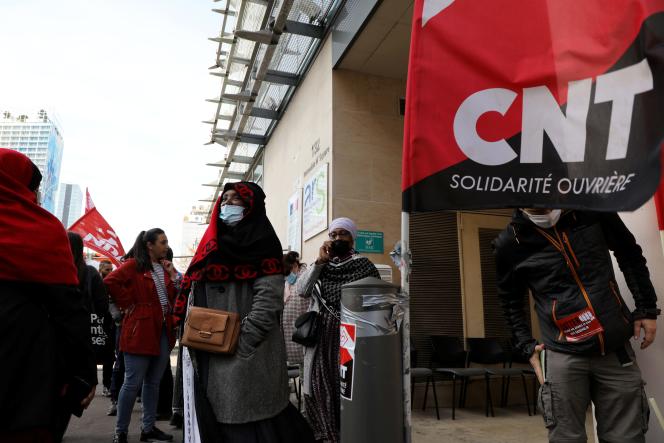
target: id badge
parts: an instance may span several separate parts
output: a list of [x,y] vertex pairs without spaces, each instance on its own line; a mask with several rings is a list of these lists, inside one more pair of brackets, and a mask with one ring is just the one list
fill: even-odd
[[558,327],[564,336],[567,342],[578,342],[583,341],[604,331],[602,326],[590,308],[586,308],[573,314],[557,320],[556,321]]

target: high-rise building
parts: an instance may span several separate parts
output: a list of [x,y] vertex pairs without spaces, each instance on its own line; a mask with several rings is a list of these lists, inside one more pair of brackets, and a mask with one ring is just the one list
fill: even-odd
[[197,206],[192,206],[190,212],[183,220],[182,241],[180,253],[180,258],[176,259],[175,264],[176,268],[182,272],[186,271],[205,231],[207,228],[206,220],[209,209],[209,205],[199,205]]
[[66,229],[79,218],[80,218],[83,212],[83,195],[80,187],[75,184],[71,184],[61,183],[59,189],[58,196],[55,208],[55,214],[61,221]]
[[55,211],[56,192],[58,188],[64,142],[60,126],[55,119],[44,110],[40,110],[34,116],[22,113],[15,114],[6,110],[0,113],[0,147],[5,147],[16,150],[27,155],[38,167],[43,177],[40,188],[40,200],[43,207],[51,212]]

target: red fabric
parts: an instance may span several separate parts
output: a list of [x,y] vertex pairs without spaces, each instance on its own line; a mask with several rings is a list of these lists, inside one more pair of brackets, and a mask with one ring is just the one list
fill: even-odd
[[85,211],[86,213],[90,211],[91,209],[95,208],[95,205],[91,197],[88,189],[86,187],[86,202]]
[[[664,231],[664,173],[661,176],[659,188],[654,197],[658,222],[658,226],[660,231]],[[661,153],[661,160],[662,168],[664,171],[664,145],[663,143]]]
[[[157,290],[151,272],[138,272],[135,259],[129,259],[104,279],[104,283],[110,295],[118,307],[125,312],[120,340],[120,350],[132,354],[156,356],[160,354],[160,340],[164,317]],[[174,326],[174,318],[170,315],[166,315],[166,325],[169,341],[169,349],[172,349],[175,343]],[[166,272],[166,287],[170,304],[174,303],[176,293],[175,287]]]
[[70,231],[78,233],[83,239],[84,246],[95,251],[111,260],[117,266],[121,266],[120,258],[125,255],[125,252],[119,238],[108,223],[95,207],[94,207],[87,212],[69,228]]
[[77,273],[65,229],[58,219],[37,204],[35,195],[28,187],[33,177],[34,165],[28,157],[16,151],[0,147],[0,280],[25,281],[52,284],[78,285]]
[[[432,18],[423,26],[422,21],[424,4],[447,3],[442,0],[415,0],[407,90],[402,181],[402,191],[407,189],[423,179],[468,159],[457,144],[452,128],[455,115],[464,100],[478,91],[493,88],[506,88],[521,94],[521,88],[544,85],[548,87],[561,105],[566,102],[568,82],[597,76],[616,63],[637,36],[644,18],[664,9],[664,0],[571,0],[527,1],[507,0],[473,1],[456,0]],[[504,116],[495,112],[482,117],[477,124],[479,134],[486,140],[508,139],[521,131],[522,101],[517,98]]]

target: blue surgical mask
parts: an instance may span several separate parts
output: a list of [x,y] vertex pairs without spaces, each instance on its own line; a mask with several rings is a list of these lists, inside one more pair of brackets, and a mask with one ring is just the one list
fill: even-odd
[[219,217],[223,223],[229,226],[234,226],[242,220],[245,208],[241,206],[233,205],[225,205],[221,207],[221,208]]
[[292,286],[293,285],[296,283],[298,276],[296,273],[292,272],[286,277],[286,279],[287,283]]

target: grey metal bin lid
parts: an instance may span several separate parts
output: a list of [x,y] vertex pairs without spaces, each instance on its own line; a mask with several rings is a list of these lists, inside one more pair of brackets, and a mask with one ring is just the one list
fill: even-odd
[[384,288],[393,291],[398,290],[399,286],[386,282],[381,279],[373,277],[368,277],[343,285],[341,289],[347,289],[376,288]]

